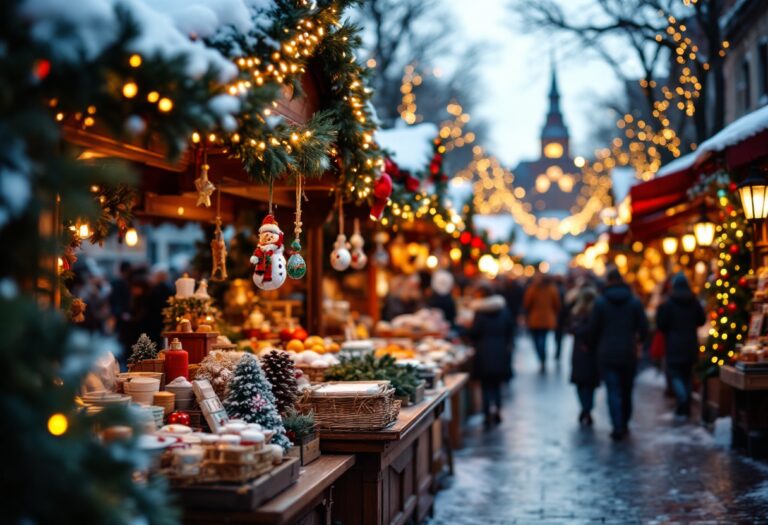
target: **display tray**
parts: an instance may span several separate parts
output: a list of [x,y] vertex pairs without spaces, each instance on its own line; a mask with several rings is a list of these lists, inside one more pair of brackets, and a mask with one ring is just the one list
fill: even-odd
[[762,362],[763,363],[743,362],[740,361],[735,364],[734,368],[740,371],[745,373],[749,373],[768,374],[768,363]]
[[284,458],[282,464],[265,474],[247,483],[241,484],[228,484],[196,485],[177,487],[173,489],[180,499],[183,506],[188,509],[246,511],[256,510],[262,503],[276,496],[291,486],[299,477],[300,460],[296,458]]

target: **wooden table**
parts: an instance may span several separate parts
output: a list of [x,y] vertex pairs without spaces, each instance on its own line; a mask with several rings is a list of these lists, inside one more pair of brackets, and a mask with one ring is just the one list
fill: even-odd
[[332,511],[333,520],[347,525],[400,525],[410,522],[420,522],[431,513],[434,499],[433,486],[436,459],[442,455],[442,433],[439,419],[451,390],[444,387],[428,394],[426,399],[417,405],[401,409],[398,419],[393,425],[381,431],[361,432],[343,432],[329,431],[320,433],[322,454],[356,454],[356,464],[336,484],[335,498],[337,502]]
[[263,524],[278,525],[291,524],[312,525],[332,525],[331,517],[334,501],[339,502],[338,496],[334,497],[334,483],[355,464],[355,457],[350,455],[328,455],[321,457],[302,469],[299,479],[295,484],[279,495],[261,506],[254,512],[200,511],[185,512],[183,522],[187,524]]
[[462,441],[463,425],[465,418],[465,404],[462,402],[464,397],[467,393],[466,389],[469,383],[469,373],[457,373],[455,374],[449,374],[445,379],[445,386],[449,391],[449,395],[451,410],[451,418],[448,425],[448,434],[450,446],[453,451],[462,448]]
[[748,454],[752,456],[768,456],[768,374],[760,373],[746,373],[732,366],[721,366],[720,371],[720,381],[734,388],[731,400],[732,436],[732,446],[736,448],[745,448]]

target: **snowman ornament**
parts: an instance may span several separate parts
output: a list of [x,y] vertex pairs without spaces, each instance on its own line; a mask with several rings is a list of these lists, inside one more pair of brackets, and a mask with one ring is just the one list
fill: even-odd
[[259,229],[259,236],[258,245],[249,261],[254,265],[253,276],[253,281],[257,287],[263,290],[274,290],[283,285],[287,277],[286,260],[284,254],[284,235],[273,215],[269,214],[264,219]]
[[331,253],[330,258],[331,265],[335,271],[343,271],[349,268],[352,258],[352,256],[348,248],[348,244],[345,235],[343,234],[339,234],[334,244],[334,249]]
[[355,232],[350,238],[349,243],[351,247],[351,268],[355,270],[360,270],[364,268],[367,263],[367,257],[364,250],[364,240],[360,232],[359,220],[355,219]]

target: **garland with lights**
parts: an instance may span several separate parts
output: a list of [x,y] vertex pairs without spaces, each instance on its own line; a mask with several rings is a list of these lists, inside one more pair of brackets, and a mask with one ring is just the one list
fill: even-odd
[[[332,169],[340,177],[339,186],[348,198],[359,202],[369,197],[380,159],[373,137],[376,124],[370,109],[371,90],[367,86],[367,70],[356,61],[355,52],[362,45],[358,28],[346,21],[340,23],[339,18],[346,8],[354,4],[354,0],[338,0],[315,2],[291,0],[275,0],[269,13],[260,13],[254,8],[254,16],[262,15],[269,18],[270,24],[259,36],[235,34],[213,40],[211,44],[229,55],[239,67],[239,77],[227,87],[228,93],[239,97],[241,105],[235,129],[208,135],[208,143],[223,145],[229,153],[241,159],[245,168],[254,180],[264,182],[286,175],[318,177]],[[295,125],[274,114],[277,98],[287,90],[294,96],[301,95],[301,76],[311,70],[316,73],[321,85],[329,86],[329,93],[323,93],[320,109],[307,124]],[[201,141],[200,133],[195,133],[192,142]]]
[[713,246],[717,256],[713,275],[705,285],[710,326],[709,335],[705,344],[700,347],[703,358],[701,362],[701,372],[707,377],[716,376],[720,366],[732,361],[738,345],[745,341],[749,323],[749,307],[752,297],[747,278],[754,272],[751,268],[751,253],[752,245],[751,226],[744,217],[736,186],[727,173],[721,171],[703,178],[698,185],[691,189],[690,197],[704,196],[715,200],[718,205],[718,214],[715,240]]
[[[385,206],[374,213],[372,207],[372,216],[378,217],[381,210],[381,225],[386,226],[391,225],[394,231],[397,231],[399,223],[412,221],[426,217],[430,217],[434,224],[442,231],[457,238],[465,228],[465,223],[461,216],[451,207],[446,205],[443,201],[448,179],[443,167],[445,148],[440,139],[434,139],[433,144],[433,152],[429,165],[423,172],[415,173],[400,168],[395,161],[388,157],[385,158],[383,172],[391,182],[391,193]],[[428,184],[429,189],[421,188],[425,180]]]

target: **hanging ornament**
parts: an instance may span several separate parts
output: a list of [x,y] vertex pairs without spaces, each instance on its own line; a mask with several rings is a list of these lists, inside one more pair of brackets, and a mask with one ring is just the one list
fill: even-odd
[[211,207],[211,196],[216,188],[208,177],[209,166],[207,163],[207,153],[204,152],[203,163],[201,167],[200,175],[194,182],[198,195],[196,206],[200,206]]
[[373,192],[374,202],[371,208],[370,216],[372,220],[379,220],[382,215],[393,189],[391,176],[386,172],[382,172],[380,176],[374,183]]
[[273,290],[279,288],[285,282],[287,275],[284,253],[284,235],[272,213],[272,184],[270,180],[269,197],[269,213],[264,219],[259,229],[259,237],[258,244],[249,261],[254,265],[253,280],[256,286],[263,290]]
[[216,226],[211,244],[212,260],[213,264],[211,272],[211,280],[216,281],[225,281],[228,277],[226,264],[227,250],[221,227],[220,207],[221,191],[220,189],[217,195],[217,214],[214,222]]
[[388,241],[389,237],[387,233],[383,231],[379,231],[374,237],[374,241],[376,242],[376,249],[373,256],[374,263],[381,268],[388,266],[390,260],[389,255],[384,245]]
[[361,270],[367,265],[367,257],[364,250],[364,240],[360,232],[360,226],[359,219],[355,219],[354,224],[354,234],[350,237],[351,253],[351,261],[350,266],[355,270]]
[[291,244],[291,254],[287,263],[287,270],[288,276],[292,279],[300,279],[305,276],[307,269],[306,263],[301,254],[300,236],[302,232],[302,210],[301,208],[303,195],[302,182],[302,175],[298,176],[296,191],[296,211],[294,229],[294,238]]
[[335,271],[343,271],[349,268],[352,257],[348,245],[346,237],[343,231],[344,220],[343,215],[343,205],[341,199],[341,194],[339,191],[337,202],[338,202],[339,224],[339,234],[334,244],[334,249],[331,253],[330,258],[331,265]]

